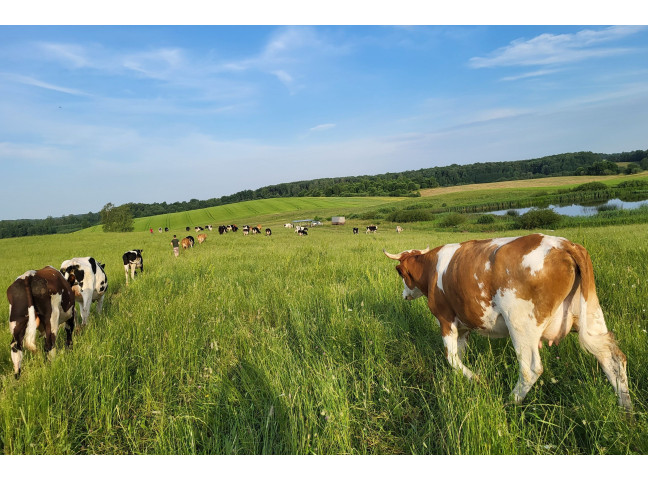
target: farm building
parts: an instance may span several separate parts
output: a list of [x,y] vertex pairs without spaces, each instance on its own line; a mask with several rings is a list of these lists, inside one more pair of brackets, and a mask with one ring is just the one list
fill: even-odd
[[338,217],[332,217],[331,220],[332,225],[344,225],[346,220],[345,221],[345,217],[341,216],[336,216]]

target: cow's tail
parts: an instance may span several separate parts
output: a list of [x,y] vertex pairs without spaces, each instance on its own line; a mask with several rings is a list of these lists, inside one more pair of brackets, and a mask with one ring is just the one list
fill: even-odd
[[579,336],[579,342],[584,349],[598,357],[602,348],[609,348],[610,341],[615,344],[613,335],[609,331],[607,335],[597,334],[593,335],[588,320],[602,314],[598,302],[596,293],[593,267],[591,259],[586,249],[580,245],[574,244],[570,252],[576,263],[580,273],[580,301],[579,324],[578,332]]
[[30,282],[30,276],[25,276],[23,280],[26,292],[28,311],[28,320],[24,338],[24,343],[26,348],[33,352],[36,351],[36,336],[37,324],[35,308],[33,302],[33,297]]

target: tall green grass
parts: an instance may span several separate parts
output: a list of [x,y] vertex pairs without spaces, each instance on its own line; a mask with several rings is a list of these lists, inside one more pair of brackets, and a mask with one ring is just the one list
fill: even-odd
[[[173,231],[166,235],[82,233],[1,241],[0,281],[7,286],[25,270],[88,254],[105,263],[110,285],[102,316],[93,307],[88,327],[76,334],[73,350],[65,351],[60,337],[58,355],[51,363],[41,354],[26,353],[21,380],[13,380],[8,327],[0,330],[0,447],[6,454],[172,454],[648,454],[647,394],[648,390],[648,294],[647,231],[645,226],[578,228],[553,232],[585,245],[592,254],[600,299],[609,329],[614,331],[628,360],[631,395],[637,411],[630,422],[616,405],[615,393],[592,356],[581,350],[575,337],[541,351],[546,370],[521,407],[510,404],[509,394],[517,379],[518,366],[510,341],[471,336],[465,362],[485,379],[477,385],[452,371],[444,357],[439,331],[423,300],[401,301],[402,283],[382,248],[392,252],[464,240],[488,234],[439,233],[422,228],[409,228],[399,235],[386,227],[374,235],[351,235],[352,224],[312,228],[305,238],[278,226],[290,218],[278,219],[271,237],[209,234],[206,242],[174,258],[169,242]],[[120,254],[130,248],[144,248],[144,273],[126,288]],[[0,298],[0,311],[7,311],[6,297]]]

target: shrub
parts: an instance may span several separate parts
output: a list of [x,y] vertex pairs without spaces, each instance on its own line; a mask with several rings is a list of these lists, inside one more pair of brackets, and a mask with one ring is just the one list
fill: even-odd
[[454,212],[449,214],[443,218],[439,224],[439,226],[444,227],[452,227],[457,226],[465,222],[465,218],[462,214]]
[[592,191],[607,190],[608,186],[601,182],[593,181],[595,182],[591,182],[579,185],[578,186],[573,188],[573,191]]
[[506,213],[507,216],[514,217],[518,217],[520,215],[518,211],[516,210],[508,210]]
[[527,229],[531,229],[543,227],[555,227],[560,223],[562,216],[550,209],[533,209],[518,217],[515,223],[516,228]]
[[491,214],[485,214],[478,217],[477,222],[479,224],[491,224],[495,222],[495,216]]

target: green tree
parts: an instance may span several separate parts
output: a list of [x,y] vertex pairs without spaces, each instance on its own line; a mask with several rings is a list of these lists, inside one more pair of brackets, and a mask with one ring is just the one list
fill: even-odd
[[104,232],[129,232],[134,230],[134,218],[129,204],[125,204],[116,208],[112,203],[107,203],[102,209],[100,213]]

